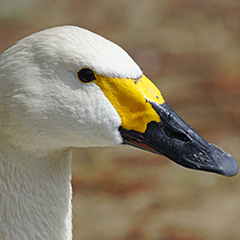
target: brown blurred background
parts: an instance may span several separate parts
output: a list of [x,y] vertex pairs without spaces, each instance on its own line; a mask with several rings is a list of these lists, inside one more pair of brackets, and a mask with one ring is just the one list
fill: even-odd
[[[170,106],[184,119],[209,141],[213,142],[232,154],[240,162],[240,2],[236,0],[130,0],[13,0],[0,0],[0,53],[23,37],[39,30],[59,25],[73,24],[89,29],[113,41],[123,47],[141,67],[145,74],[159,87]],[[74,240],[221,240],[240,240],[240,173],[237,177],[231,178],[185,169],[162,157],[128,147],[113,148],[74,149],[73,178]]]

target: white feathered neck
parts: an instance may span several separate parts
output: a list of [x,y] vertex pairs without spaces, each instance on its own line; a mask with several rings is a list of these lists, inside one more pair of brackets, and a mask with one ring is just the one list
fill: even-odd
[[1,186],[0,199],[1,200],[0,211],[1,215],[0,220],[0,229],[1,239],[12,239],[16,240],[29,239],[52,239],[67,240],[72,239],[72,207],[71,203],[72,195],[72,191],[70,182],[71,178],[71,149],[62,150],[58,152],[48,153],[45,157],[27,156],[22,152],[14,150],[1,144],[0,152],[1,150],[0,175]]
[[0,59],[0,183],[0,236],[6,239],[49,239],[68,240],[72,238],[71,209],[71,147],[108,146],[114,146],[123,142],[118,130],[121,120],[117,112],[98,86],[94,83],[84,84],[77,79],[76,73],[82,68],[87,67],[104,76],[116,77],[139,78],[143,73],[126,52],[116,45],[93,33],[76,27],[66,26],[46,30],[32,35],[20,41],[14,46],[3,53]]

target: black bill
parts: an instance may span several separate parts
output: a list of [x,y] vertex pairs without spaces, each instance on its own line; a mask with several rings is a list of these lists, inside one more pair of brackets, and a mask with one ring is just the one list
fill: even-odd
[[123,139],[123,143],[127,144],[165,156],[177,163],[188,168],[213,172],[227,176],[235,176],[238,172],[238,165],[234,158],[229,154],[202,138],[196,131],[177,115],[169,106],[166,102],[159,104],[152,102],[151,104],[153,108],[159,115],[161,120],[159,123],[155,122],[150,122],[147,127],[146,131],[142,133],[132,130],[127,130],[122,127],[119,129]]

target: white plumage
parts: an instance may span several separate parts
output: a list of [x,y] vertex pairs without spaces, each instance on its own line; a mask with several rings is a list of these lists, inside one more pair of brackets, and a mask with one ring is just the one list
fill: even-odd
[[108,146],[114,146],[119,144],[123,141],[118,130],[121,123],[121,119],[112,105],[97,85],[93,83],[85,84],[78,80],[76,74],[81,68],[90,67],[99,75],[138,78],[143,73],[126,52],[116,45],[105,39],[84,29],[70,26],[65,26],[43,31],[25,38],[4,52],[0,59],[0,157],[0,176],[1,180],[0,203],[0,236],[5,236],[5,239],[71,239],[71,188],[70,184],[71,174],[71,147]]

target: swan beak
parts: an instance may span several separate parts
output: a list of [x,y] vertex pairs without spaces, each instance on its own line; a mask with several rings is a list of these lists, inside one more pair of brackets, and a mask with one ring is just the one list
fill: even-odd
[[238,172],[238,165],[234,158],[232,158],[230,154],[226,153],[216,146],[208,142],[204,139],[190,126],[173,111],[166,102],[162,104],[154,102],[150,102],[151,106],[159,116],[161,120],[160,122],[153,121],[149,122],[145,131],[141,132],[133,130],[128,130],[121,126],[119,130],[123,138],[123,143],[127,144],[162,155],[187,168],[195,169],[213,172],[227,176],[235,176]]
[[115,108],[121,118],[122,123],[119,129],[123,139],[123,143],[127,144],[165,156],[177,163],[185,167],[195,169],[213,172],[228,176],[235,176],[238,172],[238,164],[231,156],[219,148],[209,143],[204,139],[191,127],[178,116],[168,105],[163,98],[160,91],[156,87],[145,75],[138,79],[110,78],[103,76],[97,76],[97,84]]

